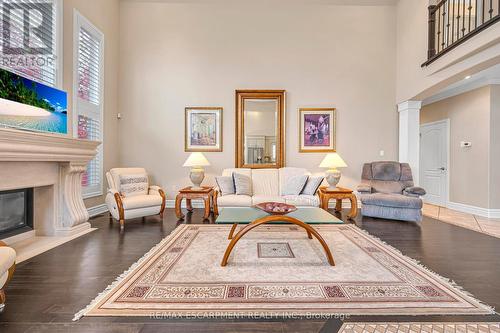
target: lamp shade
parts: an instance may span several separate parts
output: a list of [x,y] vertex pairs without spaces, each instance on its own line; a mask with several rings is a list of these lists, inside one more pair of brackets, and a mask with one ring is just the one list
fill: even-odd
[[324,158],[319,167],[324,168],[336,168],[347,167],[347,165],[341,157],[336,153],[328,153]]
[[190,155],[183,165],[185,167],[196,167],[209,166],[210,164],[209,162],[201,152],[194,152],[190,154]]

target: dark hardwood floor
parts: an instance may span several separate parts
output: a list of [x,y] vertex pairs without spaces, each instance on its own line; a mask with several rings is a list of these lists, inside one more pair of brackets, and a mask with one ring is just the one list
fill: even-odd
[[[24,262],[18,265],[13,279],[7,289],[7,305],[4,313],[0,315],[0,332],[193,332],[336,332],[342,324],[342,320],[307,320],[303,319],[289,320],[164,320],[129,317],[85,317],[76,322],[72,322],[73,315],[85,306],[120,274],[178,225],[173,209],[168,209],[163,220],[156,216],[147,218],[144,222],[140,219],[127,221],[125,233],[120,233],[118,223],[109,224],[108,213],[91,219],[92,224],[97,230]],[[491,306],[500,307],[500,239],[427,218],[419,224],[358,217],[355,224],[402,251],[406,255],[416,259],[432,270],[453,280],[476,297]],[[500,315],[480,316],[350,316],[345,321],[500,321]],[[185,223],[204,223],[201,209],[187,216]]]

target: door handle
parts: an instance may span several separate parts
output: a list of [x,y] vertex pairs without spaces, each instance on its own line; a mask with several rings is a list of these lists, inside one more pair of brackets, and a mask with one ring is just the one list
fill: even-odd
[[444,171],[447,169],[445,167],[441,167],[436,170],[439,170]]

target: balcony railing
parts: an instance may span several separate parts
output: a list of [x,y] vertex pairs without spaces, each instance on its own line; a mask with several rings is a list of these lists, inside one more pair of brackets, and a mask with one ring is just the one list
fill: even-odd
[[435,5],[428,6],[429,13],[428,30],[428,60],[421,66],[426,66],[450,50],[481,31],[500,21],[500,0],[441,0]]

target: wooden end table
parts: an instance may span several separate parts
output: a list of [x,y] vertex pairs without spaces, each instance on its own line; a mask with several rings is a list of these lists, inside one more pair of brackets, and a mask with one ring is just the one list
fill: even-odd
[[183,199],[186,199],[186,205],[189,212],[193,212],[193,208],[191,202],[192,199],[203,199],[204,203],[204,219],[208,219],[212,205],[215,213],[217,209],[216,195],[213,187],[204,186],[200,189],[194,189],[190,186],[180,190],[176,197],[175,206],[175,212],[178,219],[182,219],[185,217],[181,209],[181,204]]
[[353,191],[349,189],[338,187],[334,190],[329,190],[328,187],[320,187],[319,191],[321,207],[327,211],[329,202],[332,198],[336,200],[335,212],[340,212],[342,209],[342,199],[349,199],[351,203],[351,209],[348,215],[348,219],[354,219],[357,215],[358,210],[357,203],[357,198]]

